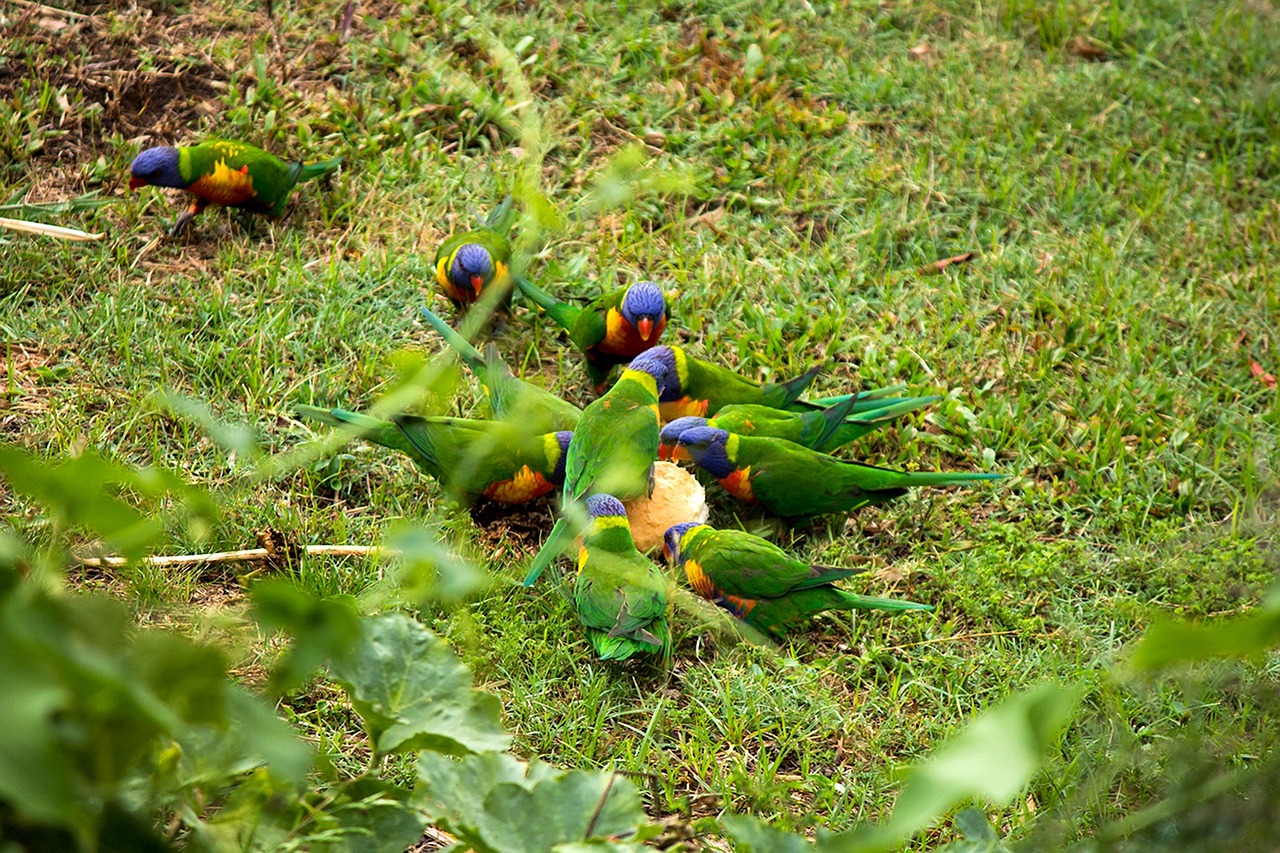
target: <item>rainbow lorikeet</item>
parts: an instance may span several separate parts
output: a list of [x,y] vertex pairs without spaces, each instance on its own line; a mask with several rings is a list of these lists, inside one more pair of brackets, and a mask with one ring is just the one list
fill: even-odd
[[625,364],[657,343],[667,323],[665,300],[661,288],[653,282],[643,281],[602,295],[581,306],[575,306],[559,300],[519,277],[515,282],[524,295],[540,306],[560,326],[567,331],[571,342],[585,357],[590,378],[597,394],[603,392],[609,372],[615,366]]
[[577,406],[538,386],[516,377],[498,355],[495,347],[491,343],[483,356],[464,338],[441,318],[425,307],[420,310],[429,325],[439,332],[480,380],[493,415],[497,419],[519,425],[523,431],[536,434],[574,429],[582,413]]
[[891,420],[941,399],[939,396],[893,399],[887,405],[859,414],[850,414],[860,399],[856,395],[819,411],[793,411],[776,409],[754,404],[731,404],[720,409],[714,417],[684,416],[671,421],[664,426],[660,435],[660,458],[672,459],[679,436],[686,429],[703,426],[726,430],[732,434],[783,439],[820,452],[829,452],[884,426]]
[[314,163],[287,162],[257,147],[238,141],[211,139],[192,146],[162,146],[145,149],[133,161],[131,167],[130,190],[147,185],[183,189],[196,197],[191,207],[178,217],[170,232],[173,237],[180,234],[190,221],[211,203],[279,217],[283,214],[290,193],[295,185],[331,173],[342,163],[341,157]]
[[524,432],[504,422],[442,417],[425,417],[400,414],[386,421],[337,408],[330,409],[301,405],[295,407],[296,414],[328,425],[350,430],[369,440],[408,455],[420,469],[438,481],[458,502],[470,504],[481,496],[503,504],[520,504],[529,502],[562,486],[570,431],[560,431],[540,435]]
[[683,570],[693,591],[750,625],[777,637],[823,610],[932,610],[932,606],[908,601],[858,595],[833,586],[835,582],[860,572],[856,569],[814,565],[792,557],[771,542],[743,531],[715,529],[705,524],[683,523],[669,527],[664,536],[664,553],[671,564]]
[[864,506],[881,503],[904,495],[908,487],[957,485],[962,483],[999,479],[1000,474],[936,472],[909,473],[841,460],[781,439],[733,435],[725,430],[708,427],[693,427],[682,432],[676,444],[698,465],[716,478],[729,493],[743,502],[759,503],[781,518],[802,522],[821,514],[850,511]]
[[672,639],[667,617],[667,580],[654,563],[640,553],[634,545],[625,509],[620,501],[612,495],[597,493],[586,498],[585,507],[589,521],[579,550],[577,574],[572,597],[573,605],[592,645],[601,658],[607,660],[624,660],[640,652],[661,653],[664,665],[671,664]]
[[532,563],[524,582],[529,586],[564,549],[569,531],[564,511],[570,511],[587,495],[604,492],[625,500],[648,494],[652,485],[652,469],[657,457],[659,437],[658,398],[662,391],[661,366],[652,358],[652,349],[632,360],[609,391],[586,407],[574,431],[567,453],[562,512]]
[[436,253],[433,264],[440,289],[458,310],[464,310],[477,301],[486,290],[493,288],[502,293],[497,302],[504,307],[510,303],[513,283],[510,271],[511,251],[508,235],[514,220],[512,200],[509,195],[480,224],[478,229],[452,235],[441,244]]
[[[844,395],[823,399],[822,404],[798,399],[821,371],[821,366],[815,366],[800,376],[783,382],[763,384],[747,379],[727,368],[690,356],[679,346],[661,345],[648,350],[664,373],[664,390],[660,403],[661,418],[665,422],[684,416],[712,417],[724,406],[734,404],[752,404],[794,411],[818,411],[848,399],[855,395]],[[899,400],[885,396],[893,389],[880,389],[860,393],[851,413],[857,413],[893,404]]]

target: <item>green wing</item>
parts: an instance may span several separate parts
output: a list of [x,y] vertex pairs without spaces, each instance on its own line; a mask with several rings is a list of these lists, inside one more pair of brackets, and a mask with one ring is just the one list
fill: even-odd
[[712,584],[723,592],[745,598],[773,598],[795,590],[825,585],[841,578],[859,574],[858,570],[811,566],[803,561],[792,558],[777,546],[757,536],[736,530],[706,530],[691,537],[689,557],[697,561]]
[[593,645],[603,659],[624,659],[637,652],[661,652],[668,661],[671,651],[671,640],[667,617],[667,592],[665,580],[654,565],[631,547],[630,553],[620,554],[593,546],[589,539],[583,544],[589,554],[578,574],[574,589],[574,605]]
[[652,379],[647,387],[627,372],[605,395],[586,407],[579,420],[567,453],[565,493],[575,500],[593,492],[603,492],[625,500],[645,495],[649,489],[652,466],[657,458],[660,431],[656,395],[652,390]]
[[253,186],[255,207],[278,216],[283,210],[289,194],[298,181],[302,168],[300,164],[289,163],[257,147],[234,140],[209,139],[187,149],[190,173],[182,176],[189,181],[213,175],[220,164],[233,172],[247,168]]

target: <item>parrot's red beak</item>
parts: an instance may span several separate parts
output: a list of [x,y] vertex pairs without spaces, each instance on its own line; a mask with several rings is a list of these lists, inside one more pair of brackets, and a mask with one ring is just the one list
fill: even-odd
[[660,443],[658,450],[658,459],[662,461],[671,461],[674,445],[665,443]]
[[131,177],[128,186],[130,190],[133,190],[147,185],[147,182],[143,179],[136,177]]
[[647,317],[643,317],[638,320],[637,326],[643,341],[648,341],[653,329],[653,320]]
[[473,274],[470,279],[473,289],[478,297],[481,293],[483,282],[483,277],[477,274]]
[[669,546],[664,543],[663,548],[663,552],[664,558],[669,564],[672,560],[672,552]]

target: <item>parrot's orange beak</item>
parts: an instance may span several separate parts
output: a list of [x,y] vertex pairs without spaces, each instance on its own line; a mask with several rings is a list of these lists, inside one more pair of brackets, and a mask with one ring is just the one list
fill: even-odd
[[477,296],[481,294],[483,283],[483,277],[477,274],[473,274],[471,277],[471,284]]
[[648,341],[653,329],[653,320],[647,317],[643,317],[638,320],[637,326],[643,341]]
[[[675,462],[679,462],[692,461],[692,457],[687,449],[678,445],[670,446],[669,456],[668,461]],[[660,451],[661,453],[661,444]]]
[[128,186],[131,191],[142,186],[146,186],[147,182],[143,179],[136,177],[131,177]]
[[669,546],[664,543],[663,548],[663,555],[665,560],[669,563],[672,561],[672,552]]

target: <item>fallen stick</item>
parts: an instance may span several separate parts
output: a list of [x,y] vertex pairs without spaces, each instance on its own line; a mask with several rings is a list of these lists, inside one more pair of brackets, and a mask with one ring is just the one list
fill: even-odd
[[24,220],[19,220],[0,217],[0,225],[15,231],[42,235],[60,239],[81,242],[101,240],[105,235],[101,233],[90,233],[75,229]]
[[[212,553],[145,557],[136,564],[159,568],[190,567],[223,563],[246,562],[261,562],[280,557],[279,549],[256,548]],[[376,546],[346,545],[308,545],[297,550],[310,556],[345,556],[396,557],[401,555],[400,550],[383,548]],[[119,556],[99,557],[74,557],[78,563],[85,566],[103,568],[117,568],[129,566],[131,561]]]

